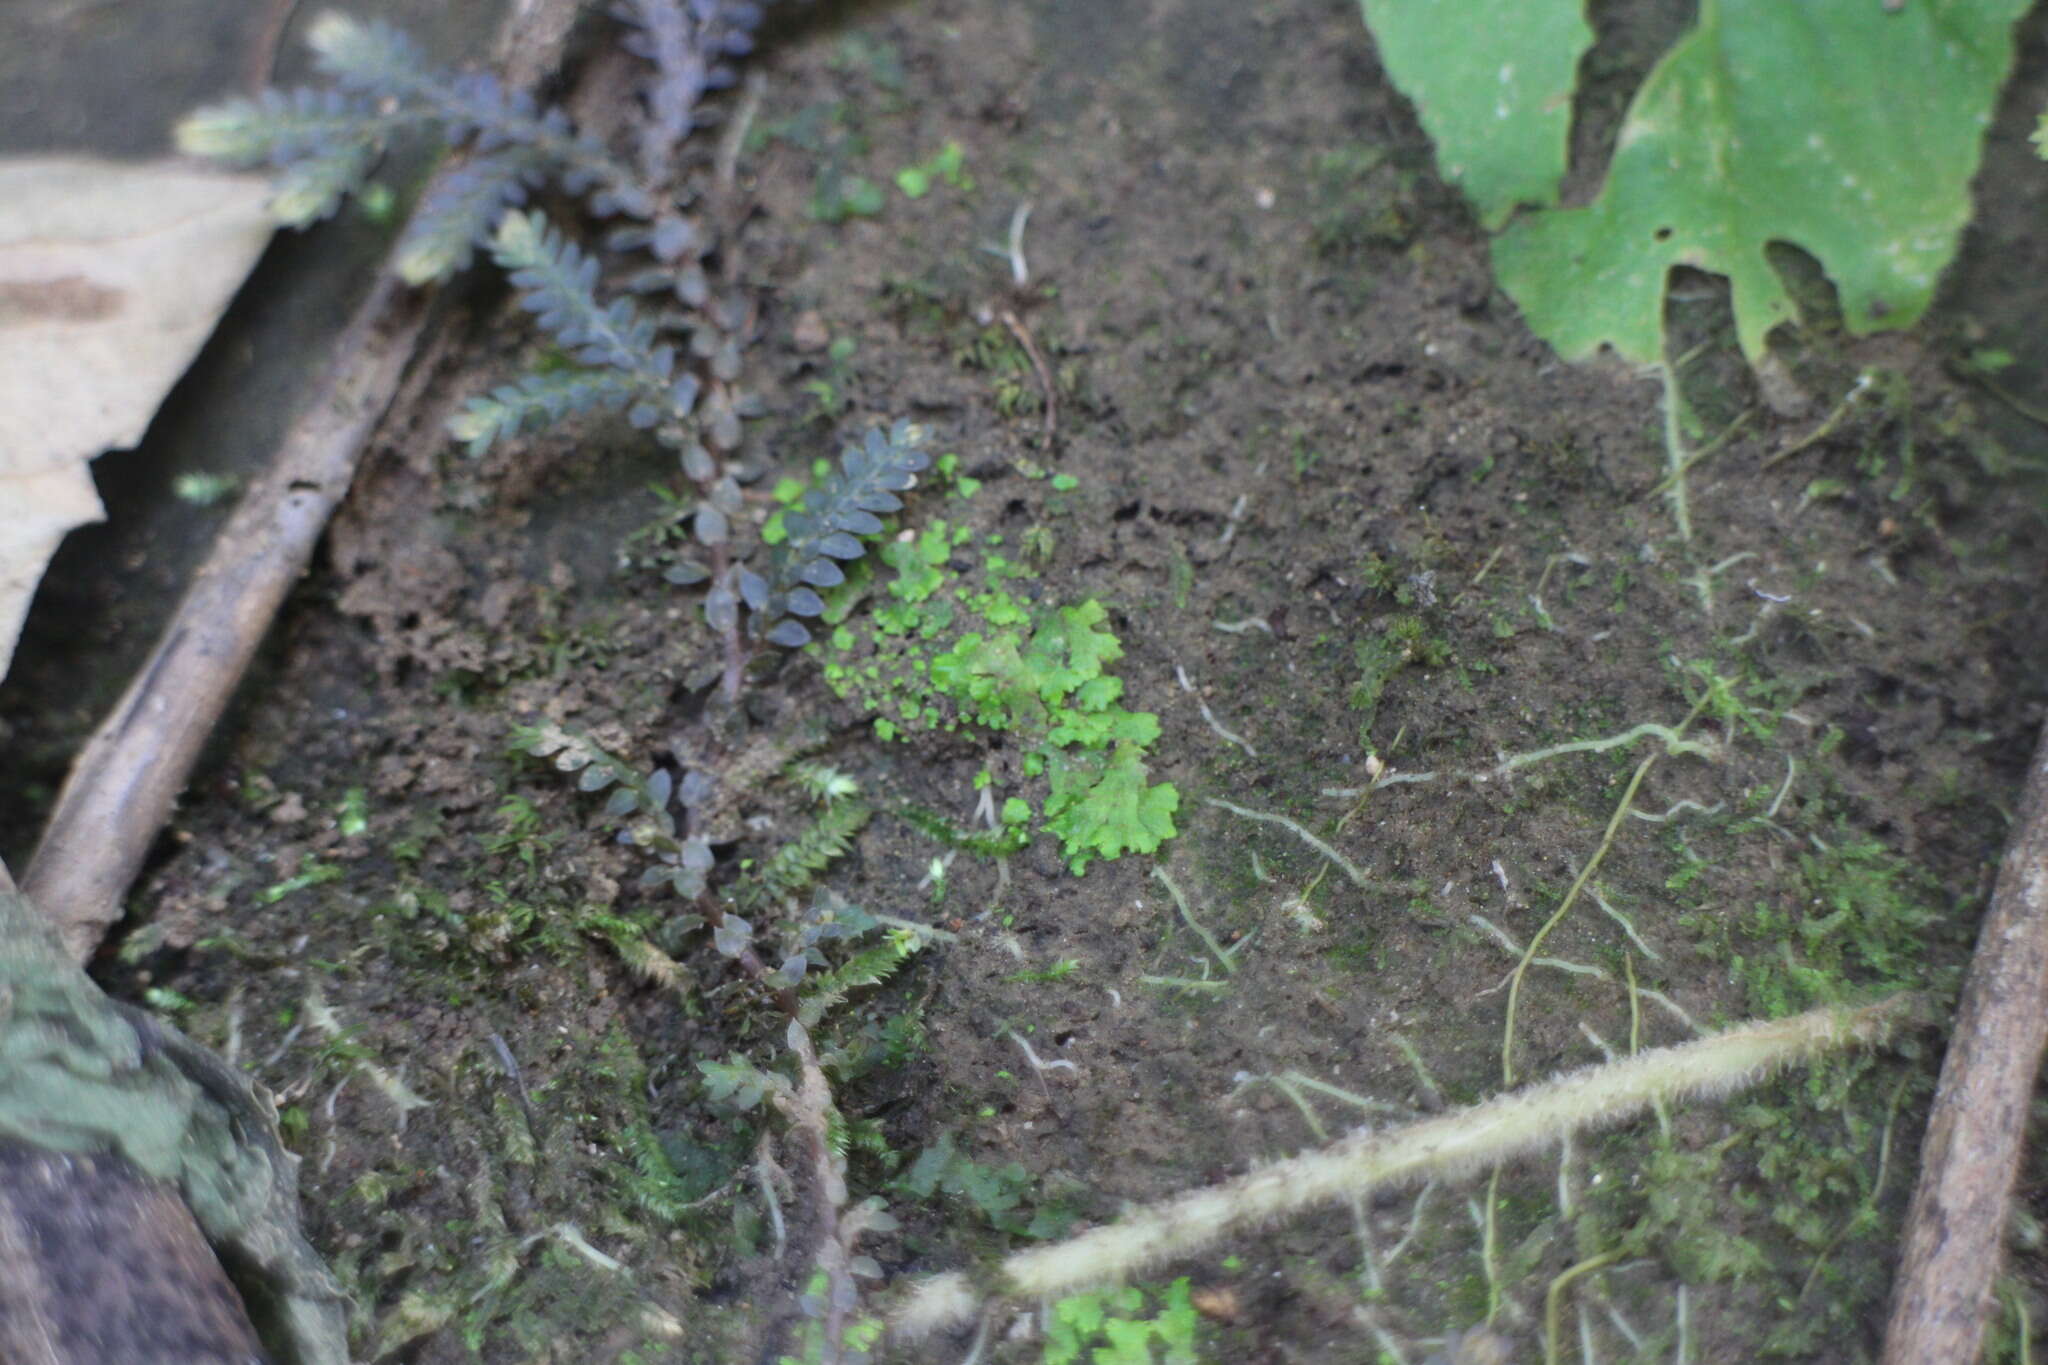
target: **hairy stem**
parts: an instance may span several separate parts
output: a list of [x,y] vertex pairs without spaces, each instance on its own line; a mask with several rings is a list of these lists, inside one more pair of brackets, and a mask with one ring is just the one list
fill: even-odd
[[[1226,1236],[1366,1191],[1464,1175],[1547,1147],[1569,1133],[1625,1121],[1663,1099],[1716,1099],[1755,1084],[1784,1067],[1848,1046],[1877,1043],[1914,1016],[1918,997],[1901,994],[1855,1009],[1820,1009],[1790,1018],[1742,1026],[1721,1034],[1581,1071],[1401,1128],[1363,1133],[1220,1184],[1134,1210],[1117,1222],[1057,1244],[1016,1253],[996,1267],[993,1293],[1027,1299],[1058,1298],[1206,1248]],[[893,1331],[914,1338],[968,1322],[982,1307],[984,1292],[963,1274],[945,1274],[918,1283],[891,1316]]]

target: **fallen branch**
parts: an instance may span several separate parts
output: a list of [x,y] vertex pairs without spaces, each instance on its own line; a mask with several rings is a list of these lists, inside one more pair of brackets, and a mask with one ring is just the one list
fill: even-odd
[[[425,328],[426,296],[403,287],[388,269],[355,312],[313,399],[289,429],[268,471],[251,488],[221,532],[146,665],[73,763],[24,880],[24,888],[57,930],[69,954],[83,962],[122,912],[122,903],[206,741],[290,588],[304,571],[332,513],[349,489],[363,447],[389,407]],[[505,20],[496,45],[510,87],[530,89],[558,64],[578,6],[571,0],[522,0]]]
[[1942,1068],[1923,1146],[1922,1169],[1908,1215],[1882,1360],[1887,1365],[1976,1361],[1990,1315],[2012,1191],[2048,1028],[2048,728],[2034,756],[2017,823],[1979,937]]
[[1235,1232],[1372,1190],[1473,1173],[1549,1146],[1574,1132],[1624,1121],[1665,1100],[1721,1098],[1759,1082],[1785,1067],[1846,1046],[1877,1043],[1914,1015],[1917,998],[1906,993],[1850,1010],[1820,1009],[1593,1067],[1397,1129],[1361,1133],[1220,1184],[1131,1211],[1115,1222],[1057,1244],[1023,1251],[1005,1259],[988,1279],[946,1273],[918,1283],[890,1316],[891,1330],[908,1339],[964,1324],[981,1311],[987,1294],[1030,1300],[1060,1298],[1174,1258],[1190,1255]]

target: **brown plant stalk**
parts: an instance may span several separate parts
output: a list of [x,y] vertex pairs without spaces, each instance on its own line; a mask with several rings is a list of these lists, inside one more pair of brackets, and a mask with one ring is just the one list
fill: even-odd
[[1921,1174],[1909,1209],[1882,1359],[1885,1365],[1967,1365],[1978,1358],[1991,1310],[2015,1179],[2048,1029],[2048,727],[2030,765],[2019,816],[1980,932],[1938,1083],[1923,1148]]

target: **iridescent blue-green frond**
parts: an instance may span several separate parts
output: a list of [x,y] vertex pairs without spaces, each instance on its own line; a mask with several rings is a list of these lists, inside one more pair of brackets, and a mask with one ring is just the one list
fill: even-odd
[[480,71],[460,73],[421,92],[430,101],[454,138],[473,136],[485,151],[508,145],[523,145],[547,150],[555,159],[575,162],[579,152],[603,159],[602,149],[578,140],[566,114],[554,107],[542,109],[526,91],[508,90],[494,73]]
[[368,100],[334,91],[303,88],[292,91],[266,90],[253,98],[239,97],[197,109],[179,122],[173,134],[181,152],[239,166],[280,165],[326,148],[378,141],[403,118],[377,111]]
[[318,70],[334,79],[342,88],[377,98],[411,98],[442,82],[420,48],[408,35],[382,20],[362,21],[332,10],[315,19],[307,38],[315,53]]
[[640,390],[630,377],[611,370],[568,369],[547,373],[528,374],[483,396],[471,397],[462,410],[446,423],[451,435],[464,443],[470,456],[481,456],[496,442],[525,430],[542,428],[572,414],[593,409],[616,411],[625,407]]
[[275,178],[268,207],[275,220],[289,227],[302,228],[333,214],[347,195],[357,190],[364,184],[381,148],[375,143],[365,141],[335,143],[291,161]]
[[627,50],[647,61],[652,69],[640,89],[649,116],[641,135],[641,166],[651,175],[661,173],[674,147],[697,126],[697,108],[705,92],[729,86],[736,77],[725,61],[753,50],[753,32],[763,19],[763,6],[731,0],[620,0],[613,8],[613,16],[634,27],[622,42]]
[[816,589],[835,587],[846,580],[840,563],[861,558],[867,551],[866,539],[880,534],[885,527],[876,513],[897,511],[903,505],[896,495],[915,485],[917,473],[929,465],[929,457],[918,448],[923,432],[907,421],[898,421],[887,436],[877,428],[869,431],[861,444],[846,447],[838,465],[781,518],[786,540],[777,550],[766,576],[741,567],[734,576],[735,597],[753,611],[751,629],[757,638],[792,649],[810,642],[812,633],[799,619],[821,616],[826,606]]
[[442,279],[466,267],[476,246],[486,240],[506,209],[523,202],[528,188],[542,181],[547,159],[530,147],[511,146],[481,156],[441,177],[433,191],[420,203],[396,249],[397,272],[411,285]]
[[917,474],[929,465],[929,456],[919,448],[923,432],[908,421],[898,421],[888,434],[872,428],[861,443],[844,448],[839,466],[806,494],[801,507],[785,514],[783,524],[788,537],[776,567],[776,586],[788,590],[799,584],[815,587],[834,587],[845,578],[836,561],[857,560],[866,551],[859,537],[873,536],[883,529],[877,513],[898,511],[903,504],[897,494],[915,486]]
[[513,212],[505,215],[493,239],[493,254],[521,293],[522,306],[584,366],[620,369],[649,387],[667,385],[675,369],[673,348],[655,343],[655,326],[622,297],[606,305],[595,296],[599,263],[555,230],[542,214]]
[[479,151],[490,152],[508,146],[528,147],[544,156],[566,179],[588,184],[622,182],[631,178],[597,143],[577,135],[567,115],[555,107],[542,108],[528,92],[508,88],[498,76],[488,71],[446,72],[436,69],[409,35],[382,21],[362,22],[337,13],[317,19],[309,35],[320,69],[347,91],[374,99],[394,101],[414,115],[438,119],[451,142],[474,138]]

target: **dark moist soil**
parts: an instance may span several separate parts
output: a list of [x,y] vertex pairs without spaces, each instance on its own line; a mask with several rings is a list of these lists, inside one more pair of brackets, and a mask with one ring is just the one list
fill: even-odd
[[[799,1359],[815,1202],[778,1120],[711,1100],[699,1064],[783,1056],[781,1019],[640,877],[589,795],[508,743],[515,723],[567,723],[637,763],[688,762],[728,774],[721,880],[806,827],[811,804],[773,765],[794,746],[858,779],[876,814],[823,881],[831,895],[950,934],[828,1018],[855,1197],[882,1195],[902,1227],[862,1241],[889,1282],[961,1267],[1315,1144],[1500,1092],[1510,971],[1589,861],[1654,735],[1485,775],[1510,756],[1686,720],[1709,752],[1661,756],[1520,991],[1512,1057],[1518,1082],[1825,1002],[1955,988],[2043,708],[2039,431],[1948,368],[1969,345],[2039,355],[2041,176],[2022,139],[2042,96],[2038,24],[1981,178],[1986,210],[1941,309],[1912,337],[1853,342],[1820,325],[1785,342],[1792,388],[1692,473],[1689,543],[1655,485],[1664,460],[1657,385],[1614,369],[1560,364],[1492,285],[1484,243],[1343,1],[934,4],[803,11],[747,67],[765,79],[742,166],[752,210],[727,251],[759,313],[742,383],[766,403],[747,438],[759,495],[868,428],[907,416],[981,488],[928,477],[899,524],[969,528],[948,569],[972,570],[991,543],[1037,573],[1013,590],[1045,606],[1104,603],[1130,707],[1159,715],[1149,777],[1178,788],[1177,838],[1072,876],[1049,834],[1003,864],[941,844],[929,817],[966,828],[986,770],[1002,796],[1044,800],[1014,741],[966,729],[886,744],[805,653],[766,664],[736,717],[719,706],[697,599],[648,567],[673,470],[623,424],[523,438],[470,462],[441,433],[449,413],[538,354],[537,336],[487,279],[464,286],[145,882],[99,976],[237,1059],[279,1095],[313,1234],[358,1296],[362,1355],[418,1362]],[[1563,1294],[1563,1331],[1601,1360],[1871,1359],[1940,1046],[1926,1033],[1506,1165],[1369,1196],[1147,1269],[1143,1318],[1191,1279],[1204,1361],[1538,1360],[1552,1283],[1588,1257],[1621,1254]],[[1672,305],[1689,397],[1709,437],[1759,401],[1712,281],[1692,280]],[[48,608],[4,714],[45,793],[81,729]],[[1900,375],[1903,395],[1775,465],[1871,365]],[[973,181],[909,199],[892,180],[952,141]],[[1026,1304],[997,1316],[987,1359],[1040,1360],[1039,1321]],[[1633,66],[1600,71],[1588,107],[1618,111],[1654,45]],[[880,213],[820,222],[854,176],[882,189]],[[1040,382],[1003,312],[1035,338],[1059,393],[1049,444]],[[2023,1250],[2013,1288],[2041,1321],[2048,1266]],[[1290,819],[1350,861],[1360,884],[1290,830],[1216,805]],[[998,251],[1023,200],[1026,286]],[[2021,1231],[2038,1240],[2043,1169],[2028,1169]],[[1156,866],[1230,958],[1222,964],[1177,910]],[[965,1338],[896,1354],[953,1361]],[[795,908],[753,912],[765,937]]]

